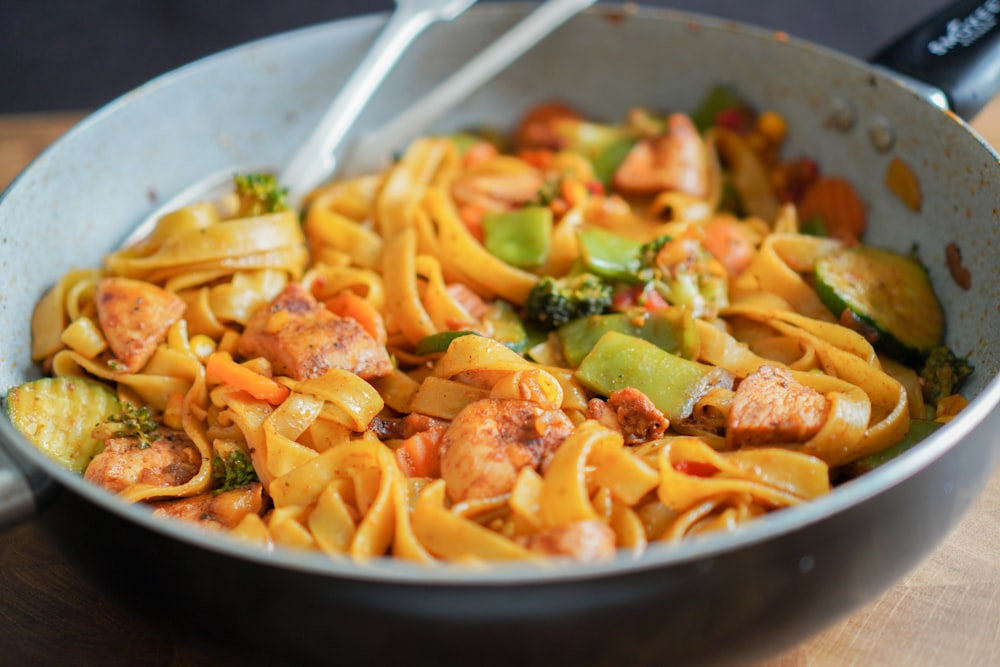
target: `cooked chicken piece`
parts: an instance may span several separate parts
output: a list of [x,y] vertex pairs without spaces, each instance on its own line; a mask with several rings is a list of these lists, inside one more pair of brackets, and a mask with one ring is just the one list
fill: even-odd
[[550,102],[536,105],[521,119],[515,132],[514,143],[516,150],[544,149],[558,151],[567,147],[568,140],[565,134],[559,131],[559,125],[565,123],[570,125],[581,122],[583,118],[578,111],[566,104],[559,102]]
[[201,457],[197,448],[183,432],[160,428],[156,439],[144,448],[139,438],[133,436],[113,437],[106,440],[104,450],[96,455],[87,467],[84,478],[113,492],[119,492],[136,483],[167,487],[184,484],[198,473],[201,463]]
[[804,443],[816,434],[825,422],[829,408],[829,401],[824,395],[796,381],[788,370],[770,365],[763,365],[740,382],[733,398],[728,418],[726,443],[733,448]]
[[679,191],[700,197],[706,195],[708,188],[708,158],[704,143],[696,127],[686,115],[675,113],[668,117],[666,131],[659,136],[641,139],[635,144],[613,176],[613,186],[626,194],[641,195],[653,194],[664,191]]
[[223,492],[215,495],[210,491],[193,496],[149,503],[155,515],[190,521],[208,529],[222,529],[229,530],[235,528],[247,514],[260,514],[263,508],[263,484],[253,483],[243,487]]
[[639,444],[662,437],[669,426],[669,420],[652,402],[644,393],[635,388],[627,387],[610,394],[607,401],[595,398],[588,402],[586,416],[599,422],[605,426],[622,433],[626,444],[631,445]]
[[169,328],[183,316],[186,304],[180,297],[151,283],[131,278],[103,278],[97,285],[95,299],[99,323],[110,348],[115,357],[118,369],[131,373],[139,371],[154,354],[159,344],[165,340]]
[[446,428],[450,422],[418,413],[411,413],[403,417],[395,417],[375,416],[369,424],[368,429],[374,432],[381,440],[394,439],[405,439],[424,431],[436,428]]
[[484,399],[469,404],[457,414],[444,434],[441,450],[441,477],[445,480],[449,496],[456,502],[472,498],[487,498],[510,492],[519,471],[526,466],[545,469],[555,450],[573,431],[573,424],[561,410],[544,408],[535,402],[509,399]]
[[386,348],[352,318],[338,316],[316,300],[305,287],[293,283],[267,305],[254,313],[247,325],[239,345],[239,353],[248,358],[264,357],[271,363],[275,373],[301,380],[317,377],[334,368],[351,371],[366,379],[385,376],[391,373],[393,368]]
[[575,560],[583,562],[614,558],[616,550],[616,535],[610,527],[598,520],[579,520],[560,527],[543,531],[527,537],[525,542],[528,549],[550,556],[567,556]]

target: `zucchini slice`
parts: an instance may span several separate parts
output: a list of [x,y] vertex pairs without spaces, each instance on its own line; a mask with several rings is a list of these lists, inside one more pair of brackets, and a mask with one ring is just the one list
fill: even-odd
[[911,419],[909,428],[902,440],[884,450],[865,456],[846,465],[842,471],[847,477],[852,479],[868,472],[896,458],[904,452],[910,449],[940,428],[944,424],[932,420],[922,419]]
[[933,347],[942,343],[944,332],[944,313],[924,267],[915,259],[892,251],[861,245],[817,260],[814,272],[816,290],[821,301],[843,322],[847,310],[862,326],[857,328],[872,334],[873,344],[880,352],[910,366],[919,365]]
[[115,393],[106,386],[80,378],[66,377],[47,377],[12,388],[6,397],[6,409],[11,422],[31,443],[63,466],[79,473],[83,472],[91,460],[103,447],[103,442],[90,437],[93,429],[108,417],[121,411],[121,404]]

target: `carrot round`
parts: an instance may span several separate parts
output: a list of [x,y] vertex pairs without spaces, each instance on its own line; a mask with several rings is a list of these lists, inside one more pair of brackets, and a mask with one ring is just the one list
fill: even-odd
[[440,477],[440,470],[442,429],[430,429],[415,434],[404,440],[395,451],[395,455],[400,467],[408,477]]
[[255,398],[276,405],[282,403],[289,394],[290,390],[275,380],[238,363],[226,352],[214,352],[207,358],[205,367],[207,375],[212,377],[223,383],[236,387],[246,392]]
[[844,179],[832,177],[820,177],[807,188],[798,204],[799,219],[804,222],[818,216],[822,219],[829,236],[851,242],[859,240],[863,236],[866,226],[866,209],[852,185]]

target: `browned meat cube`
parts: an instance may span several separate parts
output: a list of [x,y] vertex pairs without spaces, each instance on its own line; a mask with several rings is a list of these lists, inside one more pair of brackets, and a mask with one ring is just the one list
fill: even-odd
[[210,491],[193,496],[160,501],[150,503],[155,515],[193,522],[204,528],[229,530],[235,528],[247,514],[259,514],[263,508],[263,486],[259,483],[253,483],[243,487],[223,492],[216,495]]
[[815,435],[824,424],[829,407],[829,400],[820,393],[796,381],[788,370],[770,365],[763,365],[744,379],[738,386],[729,412],[726,437],[727,445],[733,448],[804,443]]
[[148,282],[125,278],[103,278],[98,284],[95,296],[99,324],[116,360],[117,369],[132,373],[139,372],[154,354],[159,344],[165,340],[169,328],[183,316],[186,306],[185,302],[176,295]]
[[616,536],[613,530],[601,521],[588,519],[573,522],[560,527],[546,530],[529,536],[525,541],[527,547],[532,550],[550,556],[564,556],[583,562],[606,560],[614,557],[616,550]]
[[139,483],[166,487],[184,484],[198,473],[201,463],[201,456],[197,448],[183,432],[161,428],[156,439],[143,449],[139,438],[130,436],[114,437],[107,439],[103,451],[95,456],[86,469],[84,478],[114,492],[119,492],[134,484]]
[[586,416],[599,422],[607,427],[622,433],[626,444],[632,445],[639,444],[662,437],[669,425],[669,420],[652,402],[643,392],[630,386],[611,393],[606,402],[597,398],[588,401]]
[[673,114],[668,117],[666,131],[657,137],[640,139],[633,147],[613,176],[614,187],[628,194],[642,195],[665,191],[678,191],[702,197],[708,189],[708,159],[703,140],[689,118],[682,114]]
[[259,309],[250,319],[239,343],[239,353],[248,358],[264,357],[271,363],[275,373],[301,380],[317,377],[334,368],[348,370],[366,379],[389,375],[393,368],[386,347],[373,337],[353,318],[338,316],[316,300],[304,286],[293,283],[267,305]]

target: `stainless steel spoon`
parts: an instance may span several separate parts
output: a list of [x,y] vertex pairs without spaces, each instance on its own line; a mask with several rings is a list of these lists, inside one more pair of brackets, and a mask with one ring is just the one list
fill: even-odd
[[[279,182],[288,188],[294,199],[291,203],[297,205],[303,195],[316,183],[317,174],[330,175],[333,167],[333,153],[373,94],[414,39],[434,22],[453,20],[473,4],[476,0],[395,0],[395,8],[378,36],[307,138],[288,162],[279,176]],[[163,215],[193,202],[214,199],[232,190],[233,173],[268,170],[260,167],[233,166],[200,179],[161,204],[136,227],[122,245],[129,246],[148,235]]]
[[[332,176],[347,177],[386,166],[393,152],[400,149],[449,109],[477,89],[572,16],[593,4],[595,0],[549,0],[534,11],[401,114],[378,130],[362,135],[338,161],[338,147],[365,105],[405,49],[420,32],[434,21],[454,19],[475,0],[397,0],[397,8],[378,38],[315,128],[278,175],[278,182],[289,190],[289,204],[296,209],[306,194]],[[162,215],[195,201],[216,198],[231,190],[234,167],[199,181],[162,204],[136,228],[125,242],[126,247],[148,235]],[[266,168],[255,167],[244,171],[266,171]]]

